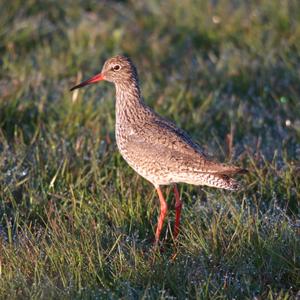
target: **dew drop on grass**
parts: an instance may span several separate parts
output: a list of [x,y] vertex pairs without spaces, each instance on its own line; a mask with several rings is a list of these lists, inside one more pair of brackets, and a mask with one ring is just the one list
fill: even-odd
[[281,96],[283,97],[280,97],[280,102],[283,104],[287,103],[287,98],[285,96]]
[[20,178],[21,177],[25,177],[28,173],[28,170],[26,169],[25,169],[19,173]]

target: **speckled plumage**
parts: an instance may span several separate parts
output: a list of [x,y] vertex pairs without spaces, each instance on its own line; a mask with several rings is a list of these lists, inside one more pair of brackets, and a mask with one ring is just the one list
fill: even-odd
[[[136,69],[129,58],[122,56],[117,56],[108,60],[103,67],[102,74],[116,64],[120,65],[121,69],[117,71],[121,78],[111,78],[107,79],[115,83],[116,91],[116,140],[120,152],[129,165],[138,173],[152,183],[156,187],[173,183],[183,182],[196,185],[206,185],[221,188],[235,190],[238,186],[235,180],[229,177],[242,171],[242,169],[210,161],[203,153],[198,145],[192,141],[190,137],[173,123],[161,117],[145,104],[141,96]],[[122,77],[122,70],[124,74]]]
[[[158,242],[167,210],[167,205],[160,189],[160,185],[165,185],[182,182],[195,185],[204,185],[231,190],[235,190],[239,187],[236,181],[230,177],[236,174],[246,172],[243,169],[211,161],[206,157],[199,146],[182,130],[177,128],[175,124],[161,117],[145,104],[141,96],[136,68],[128,57],[120,55],[107,60],[102,69],[101,73],[75,86],[70,90],[103,80],[114,82],[116,90],[116,126],[115,130],[117,145],[122,156],[135,171],[153,184],[156,188],[160,199],[161,211],[156,232],[156,242]],[[176,218],[174,230],[174,237],[178,235],[181,206],[181,202],[178,190],[175,184],[174,189],[176,201]]]

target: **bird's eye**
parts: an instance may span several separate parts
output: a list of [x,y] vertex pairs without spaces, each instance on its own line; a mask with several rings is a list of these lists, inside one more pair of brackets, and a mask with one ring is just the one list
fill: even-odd
[[114,71],[118,71],[120,69],[120,65],[115,65],[113,68]]

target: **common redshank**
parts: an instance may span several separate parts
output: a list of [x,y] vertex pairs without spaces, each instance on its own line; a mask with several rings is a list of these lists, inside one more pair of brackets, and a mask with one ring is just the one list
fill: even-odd
[[244,169],[234,166],[218,163],[208,159],[199,146],[182,130],[173,123],[161,117],[146,105],[141,95],[136,67],[128,57],[119,55],[109,59],[105,62],[101,72],[87,80],[71,88],[71,92],[78,88],[104,80],[114,83],[116,91],[116,120],[115,129],[117,146],[122,156],[135,171],[153,184],[157,191],[160,202],[160,213],[155,235],[155,243],[158,244],[167,210],[167,204],[161,190],[160,186],[173,184],[175,196],[175,222],[173,236],[175,239],[179,232],[180,218],[182,203],[176,183],[186,183],[196,185],[203,185],[230,190],[236,190],[240,187],[232,177],[233,175],[245,173]]

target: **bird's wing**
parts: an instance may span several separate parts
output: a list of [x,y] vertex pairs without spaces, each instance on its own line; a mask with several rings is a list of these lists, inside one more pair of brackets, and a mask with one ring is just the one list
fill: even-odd
[[200,159],[206,159],[205,155],[201,148],[182,130],[178,128],[172,123],[166,120],[162,119],[158,119],[148,123],[146,121],[140,129],[143,133],[138,135],[143,139],[144,142],[149,143],[184,154],[198,157]]
[[132,150],[141,153],[150,159],[154,160],[161,159],[165,156],[165,158],[171,161],[175,164],[182,167],[182,171],[186,168],[188,170],[192,169],[196,172],[226,174],[231,174],[238,173],[240,169],[234,166],[230,166],[214,162],[208,159],[201,150],[201,149],[198,145],[194,143],[187,133],[167,121],[155,120],[150,123],[146,122],[142,126],[136,127],[132,130],[128,141],[130,145],[129,146]]

